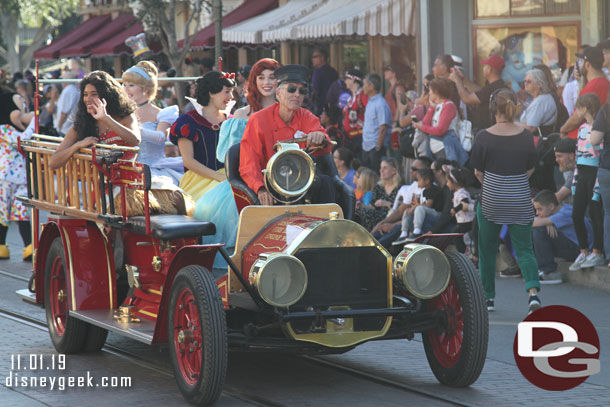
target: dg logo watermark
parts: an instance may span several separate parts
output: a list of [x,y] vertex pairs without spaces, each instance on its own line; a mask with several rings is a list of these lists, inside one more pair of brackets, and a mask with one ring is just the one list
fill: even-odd
[[600,372],[600,364],[599,357],[600,347],[599,338],[593,325],[585,315],[575,309],[565,306],[546,306],[529,315],[523,322],[519,323],[513,346],[516,363],[523,376],[533,384],[545,390],[558,391],[571,389],[579,385],[586,380],[589,376]]

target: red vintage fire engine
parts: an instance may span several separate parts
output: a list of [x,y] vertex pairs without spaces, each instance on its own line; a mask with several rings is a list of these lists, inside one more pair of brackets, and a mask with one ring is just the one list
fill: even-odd
[[[120,156],[133,148],[98,145],[75,154],[63,168],[50,170],[47,161],[59,143],[42,135],[20,144],[27,161],[28,196],[22,199],[34,209],[34,224],[39,225],[39,210],[49,211],[48,223],[35,233],[34,270],[31,291],[20,294],[45,307],[51,340],[59,353],[97,352],[104,344],[109,330],[148,344],[168,344],[177,382],[184,397],[196,406],[214,403],[223,387],[229,349],[276,350],[316,354],[345,352],[369,340],[410,339],[421,332],[429,364],[440,383],[458,387],[471,385],[480,375],[487,351],[488,319],[479,279],[473,265],[463,254],[445,251],[453,235],[423,236],[419,243],[408,244],[394,259],[364,228],[349,219],[353,210],[353,195],[337,182],[339,204],[307,204],[307,194],[315,175],[313,159],[295,144],[282,144],[264,171],[267,187],[286,205],[257,206],[255,194],[241,181],[238,170],[239,146],[232,146],[227,156],[227,172],[240,215],[235,253],[231,258],[220,244],[200,244],[200,237],[216,233],[214,224],[177,214],[151,214],[149,210],[150,170],[144,165]],[[123,199],[128,189],[143,190],[145,214],[128,217],[124,207],[117,211],[113,191],[118,188]],[[213,260],[219,251],[226,259],[230,267],[219,275],[212,273]]]

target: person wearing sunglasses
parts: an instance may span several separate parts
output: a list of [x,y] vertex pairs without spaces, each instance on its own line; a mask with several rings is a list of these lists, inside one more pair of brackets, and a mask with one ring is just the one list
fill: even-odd
[[[251,115],[246,127],[240,148],[240,174],[245,183],[258,195],[259,200],[262,205],[273,205],[273,199],[270,193],[265,189],[262,171],[275,152],[273,147],[277,142],[302,136],[306,146],[325,146],[313,155],[331,154],[330,141],[318,117],[302,107],[303,102],[308,92],[308,87],[310,71],[306,66],[293,64],[280,67],[274,72],[278,82],[276,93],[277,103]],[[312,197],[314,203],[335,202],[334,191],[331,179],[318,173],[318,181],[325,184],[319,189],[317,183],[312,187],[315,191]],[[329,182],[331,187],[326,187]]]

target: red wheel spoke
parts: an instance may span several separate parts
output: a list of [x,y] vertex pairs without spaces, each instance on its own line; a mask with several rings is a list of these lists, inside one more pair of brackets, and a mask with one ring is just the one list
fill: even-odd
[[202,365],[202,358],[201,327],[200,316],[194,296],[190,289],[184,288],[178,295],[174,312],[174,319],[175,323],[174,332],[174,342],[180,371],[186,383],[193,386],[197,383]]
[[57,256],[52,262],[50,284],[49,290],[51,314],[53,317],[53,327],[58,336],[63,336],[65,332],[67,316],[68,306],[67,290],[64,270],[61,257]]
[[446,327],[441,332],[435,331],[430,331],[427,333],[433,348],[434,353],[437,359],[442,366],[447,368],[451,368],[458,362],[461,352],[463,340],[463,332],[464,326],[462,305],[454,282],[450,281],[448,288],[440,295],[429,302],[429,310],[440,310],[446,312],[447,323]]

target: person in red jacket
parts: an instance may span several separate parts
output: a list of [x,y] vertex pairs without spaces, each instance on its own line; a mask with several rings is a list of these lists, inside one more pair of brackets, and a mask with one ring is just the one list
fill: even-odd
[[357,69],[349,69],[345,75],[345,81],[347,88],[351,91],[352,95],[347,104],[343,110],[344,121],[343,122],[343,128],[349,142],[349,147],[355,155],[358,155],[362,149],[362,131],[364,120],[364,114],[368,99],[363,90],[363,74]]
[[[275,75],[278,81],[276,96],[278,103],[252,114],[247,124],[240,146],[240,174],[245,183],[258,195],[259,200],[262,205],[273,205],[272,195],[266,190],[262,172],[275,152],[273,146],[280,141],[295,138],[302,134],[307,146],[320,146],[326,144],[325,148],[319,150],[316,154],[330,154],[330,141],[318,117],[301,107],[308,90],[310,72],[307,67],[300,65],[285,65],[275,70]],[[317,186],[311,187],[318,189],[319,194],[316,198],[312,198],[316,203],[329,202],[334,202],[334,191],[330,178],[317,173]]]

